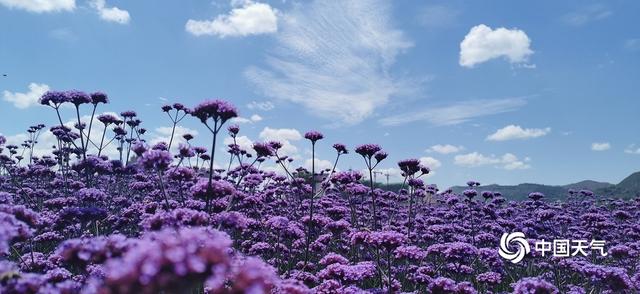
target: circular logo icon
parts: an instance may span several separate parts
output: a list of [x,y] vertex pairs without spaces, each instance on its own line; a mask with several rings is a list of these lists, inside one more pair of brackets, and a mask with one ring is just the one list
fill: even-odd
[[[525,238],[524,233],[520,232],[515,232],[511,233],[504,233],[500,239],[499,254],[503,258],[508,260],[515,264],[519,262],[523,259],[526,254],[530,253],[530,246],[528,242]],[[514,252],[508,248],[512,245],[517,245],[518,249]]]

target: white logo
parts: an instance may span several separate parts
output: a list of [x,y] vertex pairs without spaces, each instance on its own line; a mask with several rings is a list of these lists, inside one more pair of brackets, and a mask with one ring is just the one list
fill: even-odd
[[[504,233],[501,238],[500,243],[499,252],[500,256],[514,263],[518,263],[523,259],[526,254],[529,254],[530,250],[530,246],[528,242],[525,238],[524,233],[520,232],[514,232],[512,233]],[[516,243],[519,247],[517,251],[513,253],[509,248],[509,244],[510,246],[512,242]]]

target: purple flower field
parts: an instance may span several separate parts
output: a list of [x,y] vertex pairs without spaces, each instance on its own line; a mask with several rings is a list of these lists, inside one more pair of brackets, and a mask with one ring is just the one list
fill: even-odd
[[[431,169],[412,158],[396,163],[405,178],[399,191],[390,191],[374,184],[372,176],[378,164],[388,159],[383,147],[367,142],[353,147],[331,141],[331,135],[309,130],[304,136],[314,159],[319,148],[336,150],[333,169],[302,168],[292,159],[282,155],[283,143],[274,141],[255,143],[251,153],[234,143],[224,147],[223,137],[236,138],[243,130],[228,121],[239,115],[232,102],[209,99],[192,108],[181,104],[166,105],[157,111],[167,113],[174,130],[181,120],[199,121],[211,132],[199,136],[209,146],[194,146],[192,134],[182,136],[188,144],[178,144],[173,134],[168,142],[147,144],[143,124],[134,111],[122,111],[119,116],[96,112],[109,100],[105,93],[88,94],[80,91],[50,91],[41,96],[40,103],[51,108],[51,119],[28,129],[29,138],[22,146],[8,145],[0,135],[0,293],[524,293],[640,293],[640,199],[606,199],[587,190],[571,191],[562,202],[548,202],[543,194],[532,190],[528,201],[509,201],[498,192],[477,190],[480,183],[470,180],[463,194],[441,189],[424,179]],[[607,241],[601,252],[592,250],[564,257],[533,250],[535,242],[562,239]],[[532,251],[516,264],[498,254],[502,235],[522,231]],[[48,156],[33,155],[40,134],[50,131],[58,141]],[[347,156],[361,158],[363,173],[341,168],[341,159]],[[64,125],[62,112],[78,116],[74,129]],[[278,171],[261,168],[264,162],[276,163]],[[105,156],[106,147],[117,147],[117,155]],[[92,116],[89,125],[81,121],[82,114]],[[223,168],[214,168],[214,161],[225,163]]]

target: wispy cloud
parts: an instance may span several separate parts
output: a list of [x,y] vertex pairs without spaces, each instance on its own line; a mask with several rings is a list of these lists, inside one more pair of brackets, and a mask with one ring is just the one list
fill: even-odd
[[523,169],[527,169],[531,167],[527,162],[531,160],[526,156],[524,160],[520,160],[517,156],[511,153],[506,153],[503,155],[498,157],[492,154],[487,156],[477,152],[467,153],[469,154],[456,155],[454,158],[454,164],[465,167],[493,166],[509,170]]
[[634,144],[630,144],[624,151],[625,153],[630,154],[635,154],[640,155],[640,147],[639,147]]
[[317,1],[296,7],[291,13],[284,15],[280,31],[277,36],[278,45],[266,59],[267,67],[249,67],[244,74],[264,95],[300,104],[316,115],[343,123],[355,124],[370,116],[376,108],[386,104],[392,96],[406,92],[411,82],[391,77],[389,71],[399,53],[413,45],[402,32],[392,27],[389,20],[390,12],[387,1],[368,0],[364,1]]
[[639,51],[640,49],[640,38],[635,38],[633,39],[629,39],[625,40],[624,44],[624,48],[630,51]]
[[78,37],[71,29],[67,28],[57,28],[49,32],[49,37],[53,38],[54,39],[62,41],[73,42],[78,40]]
[[441,145],[443,144],[438,144],[432,146],[425,151],[429,153],[434,152],[442,154],[447,154],[460,152],[460,151],[464,150],[464,146],[457,146],[449,144]]
[[0,0],[0,4],[12,9],[19,9],[31,12],[38,13],[44,13],[64,11],[73,11],[76,7],[76,0]]
[[518,125],[509,125],[505,127],[498,130],[494,133],[488,136],[485,140],[492,141],[503,141],[521,139],[529,139],[544,136],[551,132],[551,128],[548,127],[543,129],[535,128],[523,128]]
[[252,109],[250,110],[258,109],[256,110],[268,111],[272,110],[276,107],[275,106],[272,102],[268,101],[259,102],[257,101],[253,101],[248,104],[247,103],[247,108]]
[[238,117],[231,119],[231,122],[234,123],[242,124],[249,123],[253,123],[258,122],[263,120],[262,116],[258,115],[259,114],[254,114],[249,117]]
[[459,124],[476,118],[508,112],[515,111],[526,104],[526,99],[517,96],[516,98],[476,100],[458,102],[451,105],[445,106],[430,107],[422,110],[386,117],[379,120],[382,125],[392,126],[421,121],[429,123],[438,126]]
[[605,151],[610,149],[611,148],[611,144],[608,142],[595,142],[591,144],[591,150],[596,151]]
[[420,9],[418,14],[417,21],[422,25],[428,28],[436,28],[445,27],[453,25],[456,21],[460,13],[458,10],[446,5],[427,5]]
[[581,26],[589,23],[595,21],[604,19],[609,17],[614,13],[604,5],[600,4],[593,4],[568,13],[563,16],[563,20],[568,24],[575,26]]

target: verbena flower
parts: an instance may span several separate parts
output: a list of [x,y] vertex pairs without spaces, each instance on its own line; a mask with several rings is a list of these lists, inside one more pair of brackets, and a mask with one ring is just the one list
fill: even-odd
[[553,294],[559,293],[558,289],[552,284],[542,279],[538,278],[523,278],[516,282],[513,286],[513,293],[516,294],[546,293]]
[[51,106],[55,108],[59,107],[62,104],[69,101],[69,97],[67,92],[61,91],[48,91],[43,94],[43,96],[39,99],[40,104],[47,106]]
[[337,143],[333,145],[333,147],[337,152],[339,154],[347,154],[348,152],[346,145],[339,143]]
[[304,134],[304,137],[309,140],[313,143],[324,138],[323,134],[317,131],[309,131]]
[[205,122],[209,119],[213,119],[214,121],[218,121],[222,124],[230,119],[238,116],[236,108],[230,103],[226,101],[220,100],[208,100],[199,104],[193,108],[191,115],[198,118],[203,122]]
[[67,101],[77,106],[84,104],[88,104],[92,103],[92,99],[91,96],[84,92],[76,90],[69,90],[71,91],[67,91],[66,96],[67,94]]
[[228,251],[231,241],[226,234],[214,231],[198,228],[191,229],[183,228],[178,230],[169,229],[147,235],[119,259],[110,260],[106,265],[104,281],[98,287],[101,293],[156,293],[164,291],[178,292],[204,284],[205,280],[215,278],[224,279],[224,273],[231,264],[231,259]]
[[100,104],[98,103],[106,104],[109,102],[107,94],[102,92],[94,92],[90,94],[91,102],[91,103],[95,105]]
[[168,151],[162,150],[148,150],[141,155],[143,156],[139,158],[139,163],[143,166],[148,169],[161,170],[166,170],[173,161],[173,156]]

